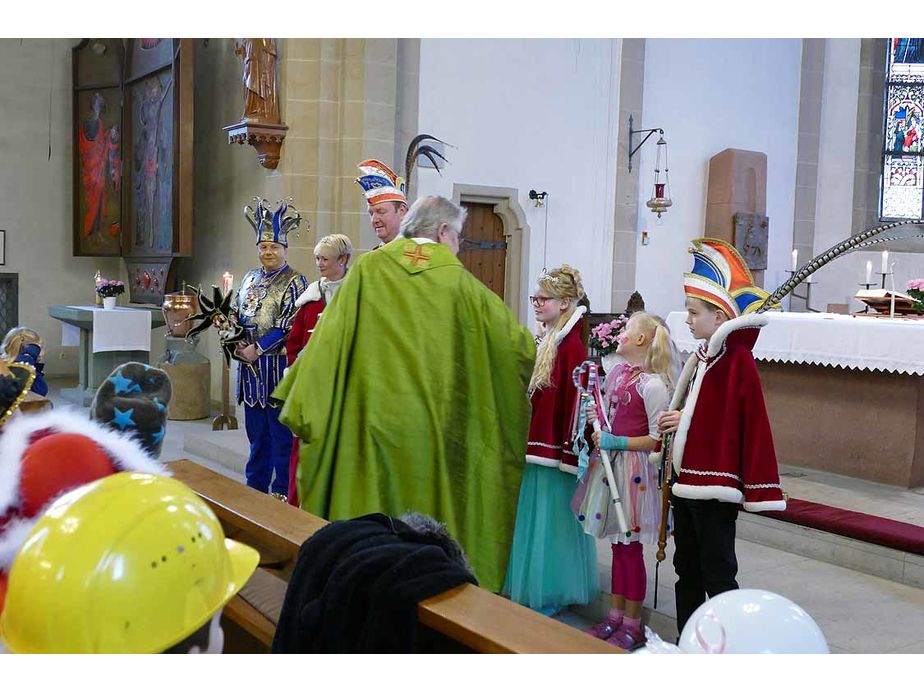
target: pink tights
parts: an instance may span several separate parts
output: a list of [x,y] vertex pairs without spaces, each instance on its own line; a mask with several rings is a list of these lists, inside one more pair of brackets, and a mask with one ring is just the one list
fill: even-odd
[[611,591],[613,595],[621,595],[630,601],[644,601],[647,584],[647,575],[642,553],[642,544],[636,541],[629,544],[612,543],[612,566]]

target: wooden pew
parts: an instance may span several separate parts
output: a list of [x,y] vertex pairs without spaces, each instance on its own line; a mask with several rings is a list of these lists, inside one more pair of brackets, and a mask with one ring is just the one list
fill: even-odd
[[[327,522],[188,460],[179,460],[167,464],[177,479],[189,486],[210,505],[223,525],[227,536],[254,546],[261,554],[260,566],[246,588],[226,606],[224,617],[251,639],[252,651],[267,651],[272,642],[279,608],[301,544]],[[419,623],[462,650],[484,653],[580,653],[616,654],[624,651],[474,585],[466,584],[421,602],[418,608]]]

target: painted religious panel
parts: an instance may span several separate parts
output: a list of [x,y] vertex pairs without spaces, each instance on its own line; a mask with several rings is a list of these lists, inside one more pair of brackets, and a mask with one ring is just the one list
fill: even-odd
[[130,82],[172,65],[174,60],[174,49],[178,40],[167,38],[143,38],[130,40],[128,67],[125,81]]
[[127,88],[127,104],[130,120],[131,146],[130,172],[127,178],[131,186],[126,190],[129,207],[127,250],[133,254],[158,255],[171,254],[173,249],[174,137],[173,96],[174,87],[172,72],[167,68],[131,83]]
[[888,50],[882,168],[880,195],[880,219],[886,221],[921,219],[924,188],[922,184],[922,167],[924,163],[924,38],[889,38],[887,45]]
[[73,249],[74,255],[117,256],[121,254],[122,108],[121,70],[122,66],[122,47],[120,39],[87,39],[74,49],[74,100],[73,143],[74,189],[73,201],[74,217]]
[[123,213],[123,251],[129,271],[129,290],[133,301],[160,303],[165,292],[173,289],[172,257],[190,255],[192,246],[192,156],[193,146],[192,41],[188,39],[140,39],[129,39],[126,50],[124,132]]
[[164,293],[173,289],[172,258],[192,253],[193,52],[191,39],[142,38],[138,39],[87,39],[74,52],[74,133],[75,189],[74,252],[78,255],[112,255],[125,257],[129,272],[129,291],[132,302],[161,303]]

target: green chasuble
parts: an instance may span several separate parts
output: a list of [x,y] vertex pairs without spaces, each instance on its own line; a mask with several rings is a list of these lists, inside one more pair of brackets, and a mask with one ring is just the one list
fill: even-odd
[[374,512],[398,516],[412,509],[443,521],[465,550],[482,586],[497,593],[502,588],[512,536],[531,413],[527,390],[536,354],[533,338],[498,297],[464,268],[448,247],[399,237],[379,250],[365,254],[356,263],[320,319],[313,335],[272,396],[285,401],[280,418],[301,441],[297,482],[302,509],[332,521]]

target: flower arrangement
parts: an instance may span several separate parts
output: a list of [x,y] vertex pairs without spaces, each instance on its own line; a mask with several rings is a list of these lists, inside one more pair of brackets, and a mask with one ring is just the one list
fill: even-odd
[[97,294],[104,298],[111,297],[115,297],[124,293],[125,289],[124,283],[119,280],[104,280],[106,279],[100,281],[96,288]]
[[626,327],[628,320],[628,316],[621,315],[611,321],[601,324],[591,330],[589,341],[589,346],[594,349],[602,356],[607,355],[615,351],[618,347],[617,337]]
[[916,301],[915,309],[920,310],[924,307],[924,278],[917,279],[913,279],[909,281],[907,286],[908,294]]

